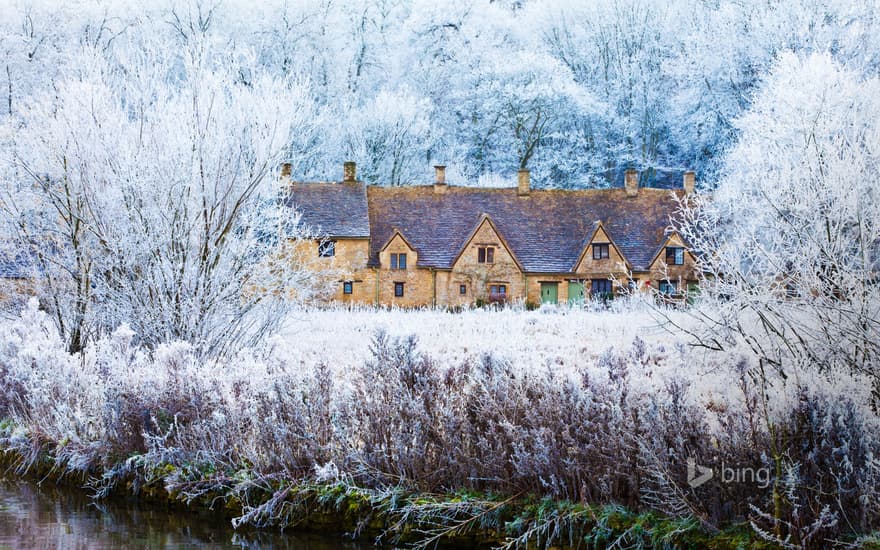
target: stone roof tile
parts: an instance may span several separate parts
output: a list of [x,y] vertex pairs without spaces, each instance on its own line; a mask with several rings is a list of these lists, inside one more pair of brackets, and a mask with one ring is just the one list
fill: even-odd
[[286,200],[286,205],[296,209],[302,213],[301,223],[313,228],[327,237],[354,238],[370,238],[369,218],[367,210],[367,200],[365,184],[361,182],[349,183],[335,183],[331,182],[311,183],[296,182],[291,185],[289,194]]
[[671,191],[642,188],[636,197],[627,197],[624,189],[582,190],[534,190],[526,197],[519,197],[515,189],[492,189],[449,186],[445,193],[434,193],[432,185],[394,188],[371,187],[367,189],[369,225],[372,232],[370,265],[378,265],[378,250],[397,228],[419,252],[419,266],[448,269],[473,229],[484,214],[489,216],[527,272],[550,273],[571,271],[597,221],[602,221],[607,232],[636,271],[646,270],[656,248],[662,243],[676,205]]

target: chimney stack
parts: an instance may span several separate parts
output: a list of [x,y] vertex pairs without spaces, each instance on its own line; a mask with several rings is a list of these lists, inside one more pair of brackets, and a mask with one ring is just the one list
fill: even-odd
[[280,181],[282,187],[289,187],[291,183],[291,163],[285,163],[287,162],[281,164],[281,168]]
[[638,183],[639,175],[637,170],[630,168],[625,171],[625,188],[627,197],[632,197],[637,196],[638,192]]
[[351,183],[357,181],[356,176],[356,164],[353,160],[344,162],[344,166],[343,183]]
[[690,195],[694,193],[695,189],[695,171],[688,171],[684,172],[683,181],[683,188],[686,195]]
[[435,193],[445,193],[447,188],[445,177],[445,171],[446,167],[443,165],[434,165],[435,173],[435,180],[433,189]]
[[528,169],[520,169],[518,172],[518,189],[517,194],[521,197],[525,197],[529,196],[530,190],[530,173]]

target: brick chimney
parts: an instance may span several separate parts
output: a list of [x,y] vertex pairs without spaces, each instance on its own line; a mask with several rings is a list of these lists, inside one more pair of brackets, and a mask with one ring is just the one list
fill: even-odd
[[291,163],[281,163],[281,171],[279,180],[282,187],[289,187],[291,183]]
[[356,164],[353,160],[344,162],[344,166],[343,183],[351,183],[357,181],[356,176]]
[[443,165],[434,165],[435,173],[435,179],[433,187],[435,193],[445,193],[447,189],[445,174],[446,167]]
[[637,170],[630,168],[625,171],[625,188],[627,197],[632,197],[637,196],[638,192],[638,185],[639,175]]
[[695,189],[695,171],[685,171],[683,178],[683,187],[685,194],[689,195],[694,193]]
[[525,197],[529,196],[530,190],[530,171],[527,169],[520,169],[518,172],[518,189],[517,194],[521,197]]

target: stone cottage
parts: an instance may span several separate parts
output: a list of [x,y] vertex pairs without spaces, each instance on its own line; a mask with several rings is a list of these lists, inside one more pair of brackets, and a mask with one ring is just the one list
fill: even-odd
[[676,197],[694,192],[694,172],[685,172],[681,189],[674,190],[639,187],[637,171],[627,170],[623,188],[579,190],[531,190],[528,170],[519,170],[517,188],[474,188],[447,184],[444,166],[436,166],[433,184],[391,188],[366,185],[357,180],[355,163],[345,163],[342,182],[290,182],[290,165],[282,167],[287,206],[301,211],[303,223],[319,228],[324,238],[309,245],[318,259],[341,274],[333,297],[337,302],[409,307],[438,305],[451,306],[522,300],[530,304],[577,302],[599,297],[608,298],[623,292],[652,290],[675,299],[694,291],[698,279],[693,256],[684,241],[671,227],[670,220],[677,206]]

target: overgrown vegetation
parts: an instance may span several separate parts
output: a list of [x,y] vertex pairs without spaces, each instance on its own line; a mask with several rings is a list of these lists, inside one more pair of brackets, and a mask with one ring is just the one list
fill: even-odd
[[[185,501],[228,506],[237,524],[304,527],[324,520],[350,531],[412,542],[494,535],[512,548],[530,541],[545,546],[575,541],[632,546],[735,546],[762,540],[775,545],[810,548],[849,543],[877,528],[880,490],[877,417],[868,409],[869,388],[848,373],[828,379],[807,372],[773,380],[774,400],[767,400],[748,359],[709,357],[710,371],[688,368],[699,356],[684,347],[670,348],[639,339],[572,367],[521,368],[498,353],[476,353],[452,362],[419,352],[417,340],[376,333],[368,359],[340,377],[325,363],[291,362],[281,353],[242,352],[230,361],[203,362],[187,343],[161,345],[152,354],[131,345],[131,331],[121,330],[72,356],[46,316],[32,307],[18,321],[2,325],[0,397],[3,448],[15,455],[19,472],[49,466],[54,476],[83,476],[98,497],[116,490],[163,491]],[[694,488],[688,483],[688,460],[715,470],[715,476]]]

